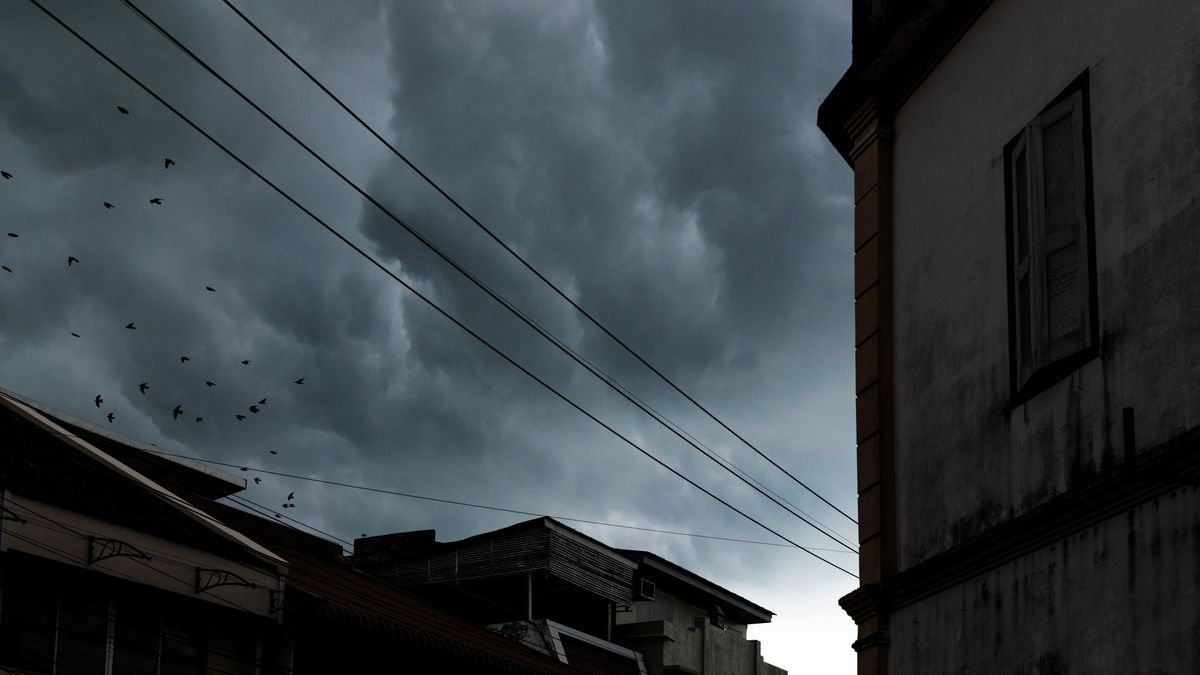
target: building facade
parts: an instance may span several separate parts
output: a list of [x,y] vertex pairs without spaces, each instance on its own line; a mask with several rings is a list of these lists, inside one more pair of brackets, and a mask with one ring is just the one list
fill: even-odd
[[747,625],[770,622],[772,612],[651,552],[613,548],[552,518],[541,517],[457,541],[437,542],[433,529],[361,538],[355,541],[355,565],[430,602],[586,672],[625,673],[633,675],[786,675],[786,671],[764,662],[759,641],[747,639]]
[[0,672],[24,675],[323,675],[327,673],[428,672],[551,675],[581,672],[405,593],[352,567],[340,545],[216,501],[246,489],[245,479],[155,455],[156,449],[0,391]]
[[1015,0],[854,0],[853,64],[820,108],[819,125],[853,168],[857,419],[861,586],[841,602],[858,625],[859,673],[1071,672],[1200,673],[1200,479],[1200,275],[1200,5],[1187,0],[1090,2]]

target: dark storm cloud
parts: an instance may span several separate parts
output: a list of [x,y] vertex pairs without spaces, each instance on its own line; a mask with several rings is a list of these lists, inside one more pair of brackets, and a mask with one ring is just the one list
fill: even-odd
[[[4,6],[0,38],[0,167],[17,175],[0,183],[0,215],[22,238],[0,242],[0,304],[1,385],[109,426],[102,413],[115,410],[113,430],[213,459],[515,508],[650,526],[770,539],[579,415],[353,254],[22,1]],[[503,238],[630,344],[780,461],[844,507],[853,503],[849,239],[846,171],[813,127],[816,106],[847,58],[846,18],[833,9],[791,4],[505,2],[305,2],[238,4]],[[229,146],[506,352],[659,456],[759,516],[772,508],[559,354],[283,138],[115,1],[47,3]],[[714,447],[829,523],[836,519],[693,410],[509,258],[311,87],[218,2],[145,2],[143,8],[376,197],[563,340]],[[515,516],[365,495],[268,476],[246,495],[269,505],[296,489],[296,516],[342,536],[434,527],[447,538],[513,523]],[[651,548],[730,586],[804,571],[813,584],[847,583],[801,555],[595,528],[587,531],[617,545]],[[765,518],[798,540],[820,546],[820,538],[778,512]],[[246,408],[264,396],[258,415]]]

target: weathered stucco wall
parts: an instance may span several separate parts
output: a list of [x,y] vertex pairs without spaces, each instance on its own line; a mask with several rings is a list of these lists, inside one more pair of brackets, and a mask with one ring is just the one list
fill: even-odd
[[[895,290],[896,466],[900,569],[907,568],[988,527],[1022,513],[1121,461],[1121,407],[1134,406],[1138,415],[1138,447],[1145,449],[1200,423],[1200,225],[1200,4],[1190,0],[1105,0],[996,0],[899,112],[895,121]],[[1003,147],[1084,69],[1089,69],[1100,358],[1010,412]]]
[[1190,486],[1144,504],[1095,528],[1091,528],[892,615],[891,669],[892,673],[1053,675],[1111,673],[1158,675],[1185,675],[1200,672],[1200,550],[1200,490]]

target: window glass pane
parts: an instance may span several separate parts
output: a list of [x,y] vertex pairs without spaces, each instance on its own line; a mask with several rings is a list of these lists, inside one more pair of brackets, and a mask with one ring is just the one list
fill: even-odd
[[35,671],[49,672],[52,666],[57,605],[56,589],[43,580],[24,577],[11,572],[4,577],[2,604],[0,608],[0,665],[24,668]]
[[1079,267],[1079,244],[1075,242],[1056,251],[1047,256],[1046,272],[1047,276],[1047,294],[1049,329],[1049,338],[1051,342],[1068,335],[1080,327],[1080,301],[1078,277]]
[[1042,138],[1046,219],[1046,233],[1050,234],[1076,223],[1075,169],[1073,116],[1069,114],[1044,128]]
[[119,603],[117,609],[113,664],[113,675],[144,675],[157,673],[159,637],[159,622],[157,613],[152,610],[129,603]]
[[1028,181],[1027,152],[1023,148],[1015,160],[1015,184],[1016,205],[1015,222],[1017,242],[1017,262],[1024,260],[1028,254],[1030,237],[1029,229]]
[[108,602],[99,598],[83,596],[70,589],[64,589],[60,608],[56,674],[62,675],[91,675],[105,671],[108,618]]

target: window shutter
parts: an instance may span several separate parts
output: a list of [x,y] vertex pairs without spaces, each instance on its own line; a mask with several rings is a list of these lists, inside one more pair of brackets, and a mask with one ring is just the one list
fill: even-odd
[[1077,94],[1041,114],[1032,125],[1033,146],[1037,153],[1038,178],[1034,182],[1036,224],[1034,228],[1039,244],[1034,266],[1042,303],[1040,337],[1047,350],[1038,360],[1048,363],[1086,347],[1087,302],[1085,281],[1088,277],[1084,201],[1081,96]]
[[1019,384],[1024,384],[1035,367],[1034,351],[1037,343],[1036,312],[1032,305],[1034,299],[1032,274],[1033,244],[1031,201],[1029,135],[1028,130],[1013,149],[1010,170],[1013,223],[1013,279],[1016,292],[1015,303],[1017,366]]

